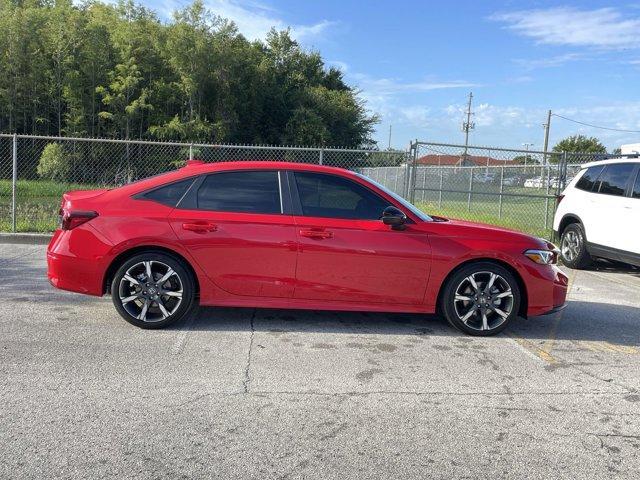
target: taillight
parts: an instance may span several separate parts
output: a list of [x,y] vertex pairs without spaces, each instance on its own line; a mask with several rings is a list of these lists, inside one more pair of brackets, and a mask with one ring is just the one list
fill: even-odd
[[564,196],[565,195],[558,195],[556,198],[556,205],[559,205],[562,200],[563,200]]
[[98,216],[98,213],[94,211],[86,211],[68,210],[60,209],[60,228],[63,230],[71,230],[76,227],[81,225]]

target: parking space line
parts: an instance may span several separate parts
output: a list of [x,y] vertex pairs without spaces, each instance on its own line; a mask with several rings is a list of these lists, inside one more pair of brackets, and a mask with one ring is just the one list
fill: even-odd
[[551,365],[559,363],[559,360],[552,355],[551,353],[544,350],[528,340],[513,334],[506,332],[506,335],[512,340],[527,353],[532,354],[536,358],[542,361],[547,364],[551,364]]

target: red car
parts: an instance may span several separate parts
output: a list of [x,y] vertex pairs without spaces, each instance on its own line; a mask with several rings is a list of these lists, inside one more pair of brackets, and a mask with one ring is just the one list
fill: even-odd
[[116,309],[126,321],[143,328],[161,328],[189,315],[195,305],[366,311],[440,313],[456,328],[473,335],[491,335],[503,330],[515,316],[542,315],[563,307],[569,279],[556,267],[557,251],[551,243],[520,233],[490,226],[429,216],[384,187],[359,174],[342,169],[304,164],[248,161],[210,164],[192,160],[185,168],[109,190],[74,191],[64,194],[61,209],[61,228],[55,232],[47,251],[49,281],[57,288],[98,296],[110,293]]

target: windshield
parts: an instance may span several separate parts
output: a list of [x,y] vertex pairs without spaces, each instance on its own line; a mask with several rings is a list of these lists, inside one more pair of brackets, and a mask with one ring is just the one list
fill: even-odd
[[432,221],[432,218],[420,210],[412,204],[394,192],[372,179],[364,175],[357,173],[358,176],[373,184],[380,189],[389,195],[397,201],[408,210],[423,221]]

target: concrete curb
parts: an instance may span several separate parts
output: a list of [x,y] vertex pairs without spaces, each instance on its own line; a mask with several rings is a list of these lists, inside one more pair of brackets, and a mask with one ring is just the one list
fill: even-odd
[[52,237],[52,234],[26,233],[0,233],[0,244],[24,244],[43,245],[47,245]]

